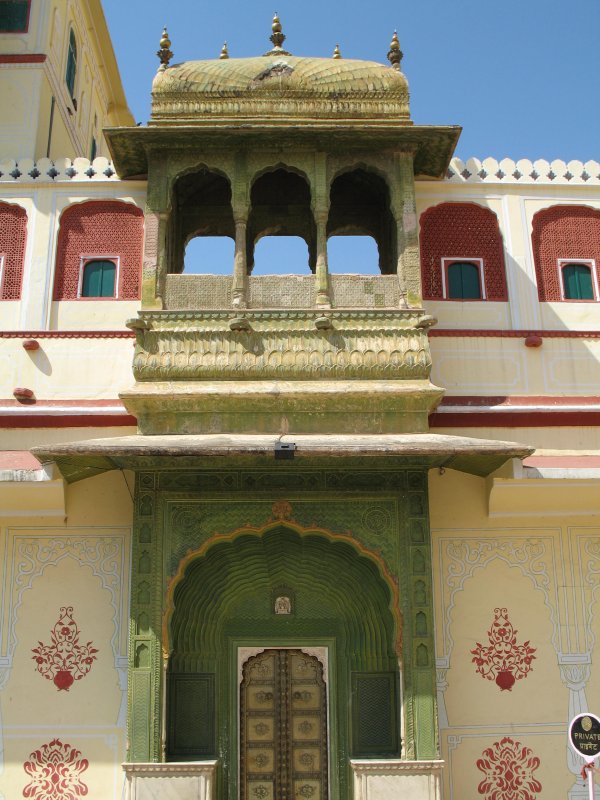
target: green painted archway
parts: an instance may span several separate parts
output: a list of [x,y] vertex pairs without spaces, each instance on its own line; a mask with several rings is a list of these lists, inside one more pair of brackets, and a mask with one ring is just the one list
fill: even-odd
[[[386,577],[373,554],[359,551],[348,539],[317,530],[301,531],[294,523],[276,522],[261,531],[246,529],[234,537],[217,539],[200,553],[189,555],[170,588],[166,631],[169,651],[168,754],[172,759],[217,757],[220,765],[219,798],[235,796],[237,761],[237,653],[239,647],[327,646],[330,664],[330,710],[332,785],[339,797],[348,797],[349,757],[399,755],[398,668],[399,615],[395,587]],[[291,614],[275,614],[274,601],[280,593],[291,599]]]

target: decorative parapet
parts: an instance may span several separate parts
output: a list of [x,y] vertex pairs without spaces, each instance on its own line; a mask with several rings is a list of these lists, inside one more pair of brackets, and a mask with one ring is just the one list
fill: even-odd
[[128,411],[137,418],[140,431],[147,434],[260,433],[389,433],[427,431],[427,419],[443,392],[429,382],[431,359],[427,331],[434,320],[422,312],[405,310],[331,310],[324,314],[318,310],[245,310],[243,316],[227,311],[145,311],[127,324],[137,332],[133,369],[137,384],[120,395]]
[[[516,161],[507,158],[500,160],[489,158],[481,160],[472,157],[466,161],[454,157],[446,173],[446,180],[453,183],[520,184],[588,185],[600,185],[600,163],[592,160],[585,162],[574,160],[567,162],[560,160],[547,161],[542,159],[533,161],[523,159]],[[53,160],[46,158],[35,160],[27,158],[18,160],[10,159],[0,162],[0,183],[38,183],[120,181],[113,164],[106,157],[98,157],[92,160],[82,157],[71,159],[67,157]]]
[[453,158],[447,171],[446,179],[452,183],[521,184],[584,185],[600,185],[600,163],[593,161],[582,162],[575,160],[567,162],[560,160],[547,161],[543,160],[532,161],[525,159],[516,161],[506,158],[499,161],[492,158],[481,160],[472,157],[465,162],[458,158]]
[[86,158],[79,157],[74,159],[62,158],[53,160],[46,158],[35,160],[26,158],[16,161],[12,159],[0,161],[0,183],[30,183],[87,182],[120,181],[111,161],[104,157],[97,157],[92,161]]
[[229,311],[140,312],[139,317],[128,323],[136,332],[137,337],[133,368],[136,381],[300,380],[340,379],[353,380],[427,380],[431,369],[431,358],[427,331],[433,320],[420,312],[388,310],[350,311],[332,310],[325,317],[317,310],[282,310],[247,311],[239,318]]

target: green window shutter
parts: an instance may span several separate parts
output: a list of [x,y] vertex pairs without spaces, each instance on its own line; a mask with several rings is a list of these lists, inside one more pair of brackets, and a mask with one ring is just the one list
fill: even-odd
[[169,677],[168,750],[170,759],[214,756],[216,750],[215,729],[214,675],[210,673],[173,673]]
[[27,29],[29,6],[29,0],[0,0],[0,32],[22,32]]
[[566,264],[562,269],[563,286],[565,299],[588,300],[593,300],[594,296],[591,269],[587,264]]
[[399,756],[397,716],[396,681],[396,673],[352,673],[352,749],[354,757]]
[[114,261],[102,260],[94,260],[85,264],[84,268],[81,297],[114,297],[115,293],[115,285],[116,267]]
[[448,297],[451,299],[482,299],[480,283],[479,270],[477,265],[470,262],[454,262],[449,265],[448,270]]
[[74,98],[77,61],[77,49],[74,31],[71,29],[70,34],[65,81],[71,98]]

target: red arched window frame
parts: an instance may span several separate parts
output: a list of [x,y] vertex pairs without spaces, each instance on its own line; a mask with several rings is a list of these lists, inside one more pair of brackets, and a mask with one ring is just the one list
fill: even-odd
[[21,206],[0,202],[0,300],[20,300],[21,296],[27,233],[27,213]]
[[92,259],[117,260],[119,267],[115,298],[119,300],[139,300],[143,243],[144,218],[143,211],[133,204],[118,200],[98,200],[70,206],[61,214],[58,239],[53,299],[58,300],[77,300],[80,296],[82,264]]
[[592,267],[593,286],[597,287],[599,283],[598,266],[600,262],[600,211],[587,206],[575,205],[555,205],[537,212],[533,217],[532,228],[532,246],[539,298],[540,302],[594,302],[599,298],[596,290],[594,300],[574,300],[565,298],[562,273],[563,265],[570,263],[588,264]]
[[423,294],[424,299],[440,300],[449,299],[444,292],[444,266],[453,262],[472,262],[481,265],[481,275],[482,301],[508,301],[503,241],[496,214],[488,208],[474,203],[447,202],[429,208],[420,216],[420,241]]

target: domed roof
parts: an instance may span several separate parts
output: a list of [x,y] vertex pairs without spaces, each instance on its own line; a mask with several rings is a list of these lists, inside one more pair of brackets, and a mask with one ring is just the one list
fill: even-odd
[[152,96],[152,121],[202,122],[203,118],[230,117],[237,121],[284,118],[332,119],[387,119],[410,124],[408,85],[405,76],[397,69],[374,62],[337,58],[295,57],[281,51],[258,57],[183,62],[159,71],[154,81]]

